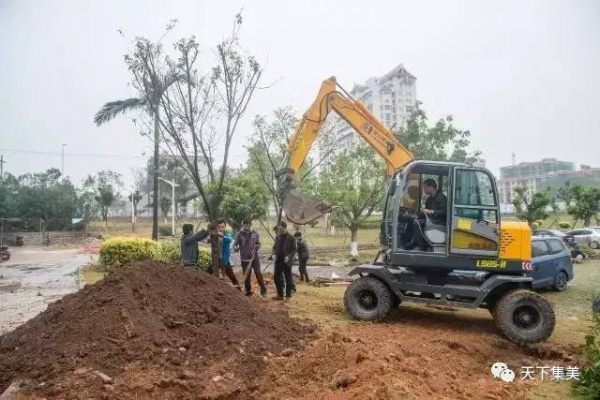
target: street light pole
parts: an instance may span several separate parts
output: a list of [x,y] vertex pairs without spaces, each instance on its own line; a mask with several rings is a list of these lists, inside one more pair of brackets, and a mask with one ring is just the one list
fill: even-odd
[[172,235],[175,236],[175,187],[180,186],[173,181],[169,181],[159,177],[159,179],[168,184],[171,185],[172,191]]

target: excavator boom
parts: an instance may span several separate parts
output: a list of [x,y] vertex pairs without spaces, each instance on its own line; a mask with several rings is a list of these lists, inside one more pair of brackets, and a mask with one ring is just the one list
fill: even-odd
[[333,110],[353,128],[386,162],[387,172],[390,177],[398,170],[414,159],[413,154],[397,141],[393,132],[380,122],[363,104],[356,100],[337,84],[334,76],[323,82],[316,99],[301,120],[289,143],[285,159],[288,160],[288,167],[278,172],[280,194],[287,219],[297,224],[303,225],[313,221],[334,208],[330,206],[313,200],[301,195],[295,190],[294,177],[305,161],[309,151],[313,144],[329,113]]

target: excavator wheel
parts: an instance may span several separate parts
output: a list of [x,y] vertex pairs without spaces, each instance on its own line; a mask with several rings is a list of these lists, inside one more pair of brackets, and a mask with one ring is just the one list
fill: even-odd
[[393,302],[393,295],[386,285],[377,279],[370,277],[360,277],[352,282],[345,291],[344,300],[345,309],[351,317],[358,320],[379,322],[383,320],[391,310]]
[[523,289],[519,289],[508,292],[499,298],[495,306],[491,312],[497,326],[504,335],[511,341],[520,345],[525,345],[542,342],[548,339],[553,333],[555,326],[555,315],[551,305],[544,297],[530,290]]

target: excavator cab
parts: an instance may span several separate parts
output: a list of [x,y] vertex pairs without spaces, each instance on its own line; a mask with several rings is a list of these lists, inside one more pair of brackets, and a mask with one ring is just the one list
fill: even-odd
[[[390,179],[381,228],[380,242],[382,246],[379,261],[394,266],[408,267],[414,270],[482,270],[489,271],[500,270],[504,273],[523,274],[523,260],[531,259],[531,246],[526,223],[518,221],[501,221],[497,190],[494,178],[487,169],[472,167],[465,164],[427,161],[412,161]],[[437,190],[443,194],[447,202],[446,219],[435,223],[422,213],[426,197],[423,193],[423,182],[427,179],[433,179],[437,184]],[[416,233],[414,229],[421,229],[426,249],[407,250],[406,245]],[[421,225],[412,222],[419,218],[425,222]]]

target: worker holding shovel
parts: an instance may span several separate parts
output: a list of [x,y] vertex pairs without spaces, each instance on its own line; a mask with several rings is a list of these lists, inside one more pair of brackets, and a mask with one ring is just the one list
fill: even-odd
[[252,222],[246,219],[243,223],[242,230],[236,235],[234,247],[234,251],[239,251],[244,278],[245,296],[252,296],[251,283],[251,272],[254,271],[258,283],[260,287],[260,292],[263,299],[267,299],[267,289],[262,274],[258,257],[258,252],[261,246],[259,234],[252,227]]

